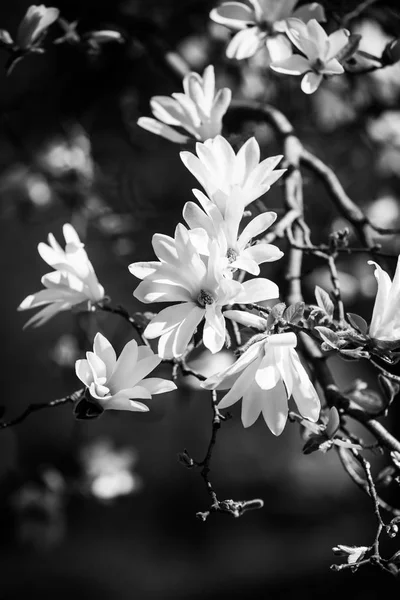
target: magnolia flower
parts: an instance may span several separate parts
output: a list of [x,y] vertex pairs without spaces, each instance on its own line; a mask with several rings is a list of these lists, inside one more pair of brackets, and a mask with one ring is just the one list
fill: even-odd
[[66,245],[64,251],[50,232],[48,237],[49,245],[39,242],[38,251],[42,259],[56,271],[43,275],[41,281],[46,289],[33,294],[24,299],[17,310],[25,310],[44,305],[48,305],[29,320],[25,326],[33,325],[38,326],[43,324],[60,311],[70,310],[74,306],[86,301],[96,303],[104,299],[104,289],[99,283],[91,263],[75,229],[70,224],[66,224],[62,227]]
[[16,39],[19,48],[26,49],[36,44],[46,32],[50,25],[54,23],[58,19],[60,12],[57,8],[49,8],[43,5],[31,5],[28,9],[18,28]]
[[211,11],[210,16],[215,22],[224,25],[237,32],[228,45],[226,53],[229,58],[243,59],[251,57],[265,44],[269,53],[271,61],[280,61],[292,55],[291,45],[285,34],[287,21],[289,17],[293,16],[307,23],[312,18],[322,21],[326,20],[323,7],[316,2],[302,6],[293,12],[299,0],[249,0],[252,8],[240,2],[226,2]]
[[228,140],[219,135],[203,143],[196,143],[197,156],[191,152],[185,151],[180,153],[181,160],[188,169],[196,178],[213,201],[219,204],[222,212],[227,199],[235,189],[239,189],[242,193],[245,206],[261,196],[269,190],[272,184],[276,182],[284,173],[286,169],[274,170],[282,158],[282,155],[270,157],[260,162],[260,148],[255,138],[250,138],[240,149],[236,155]]
[[239,228],[244,212],[244,205],[241,193],[234,193],[226,204],[224,215],[220,212],[219,208],[198,190],[193,190],[204,211],[193,202],[186,203],[183,210],[183,217],[193,232],[200,230],[205,230],[209,236],[192,236],[192,241],[201,254],[208,255],[207,238],[217,239],[221,254],[225,260],[222,267],[233,269],[241,269],[257,276],[260,272],[259,265],[262,263],[276,261],[284,255],[275,245],[264,243],[250,245],[251,240],[262,233],[273,224],[277,216],[275,212],[266,212],[257,216],[249,222],[239,236]]
[[368,264],[376,265],[374,274],[378,284],[378,288],[369,329],[369,333],[370,337],[381,340],[394,341],[400,339],[400,316],[399,312],[400,300],[400,255],[399,257],[393,281],[391,281],[390,277],[378,264],[373,261],[368,261]]
[[97,333],[94,340],[93,352],[86,352],[86,359],[78,360],[75,365],[76,375],[88,389],[91,397],[100,405],[103,410],[112,410],[149,411],[148,407],[137,399],[151,399],[152,395],[171,391],[177,388],[173,382],[159,378],[143,379],[160,364],[161,358],[153,353],[151,349],[146,346],[138,346],[136,341],[132,340],[126,344],[117,360],[115,351],[111,344],[101,333]]
[[267,425],[274,435],[280,435],[286,424],[288,413],[288,399],[292,395],[302,416],[314,422],[318,420],[320,409],[320,402],[317,394],[295,350],[297,339],[293,332],[271,335],[251,345],[247,349],[234,364],[223,371],[207,379],[201,386],[207,389],[230,389],[218,405],[220,409],[229,407],[242,398],[242,422],[245,427],[251,426],[257,419],[261,412]]
[[345,29],[338,30],[328,36],[319,23],[313,18],[307,25],[298,19],[288,19],[286,32],[290,40],[305,56],[297,54],[278,62],[271,63],[271,68],[277,72],[292,75],[304,75],[301,84],[301,88],[304,93],[310,94],[316,91],[325,75],[338,75],[345,72],[337,57],[348,43],[350,32]]
[[219,245],[216,240],[210,241],[209,257],[202,257],[192,241],[188,230],[180,223],[175,230],[175,238],[160,234],[154,234],[152,242],[154,251],[160,261],[132,263],[129,267],[130,272],[142,281],[133,293],[136,298],[145,303],[162,302],[176,302],[180,303],[164,309],[150,321],[143,335],[150,339],[160,337],[158,352],[163,359],[182,355],[201,321],[205,320],[202,337],[204,345],[213,353],[220,351],[225,341],[225,319],[221,308],[234,302],[245,304],[278,297],[279,291],[276,284],[266,279],[258,278],[241,283],[225,277],[221,265]]
[[202,77],[193,71],[184,77],[183,84],[184,93],[173,93],[172,98],[167,96],[156,96],[151,99],[150,104],[155,119],[142,116],[138,121],[139,126],[149,131],[176,143],[186,144],[191,138],[175,130],[171,126],[183,128],[192,136],[198,140],[206,140],[214,137],[222,131],[222,118],[228,109],[231,99],[231,92],[230,88],[224,88],[216,92],[214,67],[210,65],[205,70]]

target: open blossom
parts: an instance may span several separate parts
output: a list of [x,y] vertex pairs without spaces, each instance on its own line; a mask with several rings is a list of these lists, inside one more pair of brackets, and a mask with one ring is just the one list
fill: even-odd
[[196,143],[197,156],[191,152],[185,151],[180,153],[182,161],[203,187],[211,200],[218,203],[225,202],[235,189],[239,189],[242,193],[245,206],[266,193],[270,188],[284,173],[286,169],[274,170],[282,158],[282,155],[270,157],[260,162],[260,149],[259,145],[254,137],[250,138],[240,149],[236,155],[229,142],[223,137],[219,135],[203,143]]
[[293,332],[271,335],[260,341],[253,343],[240,357],[235,363],[223,371],[207,379],[202,386],[208,389],[230,389],[218,405],[220,409],[229,407],[242,398],[242,421],[244,426],[248,427],[255,423],[261,412],[267,425],[274,435],[280,435],[286,424],[288,413],[288,400],[292,395],[302,416],[314,422],[318,420],[320,409],[320,402],[315,389],[301,363],[295,348],[298,340]]
[[[183,84],[184,93],[173,93],[172,97],[164,96],[156,96],[151,99],[150,104],[155,119],[142,116],[138,121],[138,125],[147,130],[163,137],[173,142],[182,144],[186,143],[193,137],[198,140],[206,140],[214,137],[222,131],[222,118],[228,109],[231,99],[231,90],[227,88],[220,89],[216,93],[214,68],[211,64],[205,70],[202,77],[193,71],[184,77]],[[190,137],[177,131],[173,127],[183,128],[189,133]]]
[[310,20],[307,24],[298,19],[289,19],[287,23],[287,35],[292,42],[305,56],[295,54],[288,58],[271,64],[271,68],[277,72],[292,75],[304,75],[301,84],[301,88],[304,93],[310,94],[316,91],[325,75],[338,75],[344,73],[343,67],[337,59],[337,57],[348,43],[350,32],[345,29],[337,30],[328,36],[325,31],[315,19]]
[[276,284],[266,279],[258,278],[241,283],[225,277],[221,263],[220,249],[216,240],[210,241],[209,257],[202,257],[192,241],[188,230],[180,223],[175,230],[175,238],[160,234],[154,234],[152,242],[154,251],[160,261],[132,263],[129,267],[130,272],[142,281],[133,293],[136,298],[145,303],[162,302],[175,302],[179,303],[164,309],[150,321],[144,333],[147,338],[159,338],[158,354],[163,358],[183,355],[198,325],[204,320],[203,339],[204,345],[214,354],[223,348],[226,333],[225,320],[222,308],[235,302],[245,304],[279,297],[279,291]]
[[375,277],[378,284],[378,288],[369,330],[369,334],[372,338],[389,341],[400,340],[400,314],[399,310],[400,304],[400,255],[399,257],[393,281],[391,280],[389,275],[378,264],[373,261],[368,261],[369,264],[375,265]]
[[99,284],[92,265],[75,229],[69,224],[64,224],[63,230],[66,246],[63,250],[51,232],[48,237],[49,245],[39,242],[38,251],[42,259],[56,271],[43,275],[41,281],[46,289],[37,292],[24,299],[17,310],[25,310],[46,305],[42,310],[37,313],[26,323],[25,327],[32,325],[38,326],[43,324],[60,311],[70,310],[74,306],[86,301],[96,303],[104,299],[104,288]]
[[97,333],[94,340],[93,352],[86,352],[86,359],[78,360],[75,365],[76,375],[88,389],[91,397],[105,410],[113,410],[148,411],[149,408],[137,399],[149,400],[153,395],[171,391],[176,389],[176,385],[171,381],[158,378],[144,378],[160,364],[161,358],[153,353],[151,349],[146,346],[138,346],[136,341],[132,340],[126,344],[117,360],[115,351],[111,344],[101,333]]
[[207,231],[208,237],[200,236],[191,239],[201,254],[208,255],[207,237],[217,240],[221,254],[225,259],[223,266],[230,270],[241,269],[257,276],[260,272],[259,264],[275,261],[283,257],[283,252],[274,245],[265,243],[250,245],[252,239],[261,234],[273,224],[277,216],[275,212],[266,212],[259,215],[250,221],[239,235],[239,228],[244,212],[244,206],[242,195],[236,192],[232,195],[227,203],[223,215],[217,205],[197,190],[193,190],[203,209],[193,202],[186,203],[183,210],[183,217],[191,229],[195,231],[198,229]]
[[210,16],[215,22],[226,26],[232,30],[237,31],[228,46],[226,53],[229,58],[244,59],[253,56],[262,46],[266,45],[271,61],[279,61],[289,57],[292,53],[291,45],[285,34],[288,17],[295,17],[305,22],[314,19],[325,21],[325,15],[323,7],[315,2],[304,5],[294,11],[299,0],[249,0],[251,7],[240,2],[226,2],[211,11]]
[[22,49],[26,49],[34,45],[54,22],[58,19],[60,11],[57,8],[47,7],[43,5],[31,5],[28,9],[24,17],[19,26],[16,37],[17,45]]

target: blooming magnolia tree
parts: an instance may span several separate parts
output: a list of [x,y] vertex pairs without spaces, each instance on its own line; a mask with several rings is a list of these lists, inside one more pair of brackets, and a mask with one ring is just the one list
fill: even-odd
[[[261,415],[266,424],[265,434],[279,436],[289,421],[298,424],[304,440],[303,453],[336,451],[344,468],[357,485],[370,497],[373,518],[377,525],[375,538],[362,547],[357,544],[366,540],[345,540],[332,550],[345,558],[345,562],[331,566],[336,571],[370,564],[395,575],[400,570],[400,550],[391,556],[381,556],[380,538],[397,536],[400,510],[379,497],[368,454],[378,449],[387,456],[386,477],[394,488],[400,483],[400,443],[381,422],[400,389],[400,378],[392,372],[400,357],[400,257],[395,272],[374,240],[375,227],[347,194],[331,168],[305,149],[285,115],[275,106],[245,100],[235,100],[227,87],[218,89],[212,64],[201,75],[186,69],[182,82],[183,92],[151,98],[150,107],[154,117],[142,116],[137,125],[176,144],[171,146],[200,185],[182,208],[182,222],[177,223],[173,238],[160,231],[152,236],[153,256],[141,256],[142,260],[128,265],[134,297],[144,305],[142,314],[133,315],[106,297],[107,288],[99,283],[83,243],[72,225],[64,224],[65,247],[51,232],[47,243],[38,243],[39,256],[54,270],[42,277],[43,289],[24,298],[18,310],[39,309],[24,326],[44,326],[60,312],[77,308],[83,311],[102,311],[120,315],[132,329],[132,337],[117,358],[113,345],[99,331],[93,339],[93,350],[76,362],[76,376],[83,386],[66,398],[30,407],[16,419],[0,423],[2,428],[17,424],[32,411],[71,402],[76,419],[97,418],[106,410],[147,411],[146,399],[175,390],[179,374],[196,376],[212,406],[211,438],[204,459],[196,462],[185,449],[178,460],[186,467],[199,470],[210,497],[210,506],[196,515],[204,521],[214,512],[239,517],[249,510],[264,507],[261,499],[219,499],[211,473],[211,460],[219,430],[229,416],[225,409],[240,401],[243,427],[251,427]],[[318,3],[305,4],[294,1],[252,0],[248,3],[225,2],[212,8],[210,19],[234,32],[226,50],[228,59],[244,60],[267,48],[269,67],[283,76],[302,75],[301,90],[310,95],[330,77],[384,68],[399,59],[399,40],[390,40],[380,58],[359,50],[360,36],[351,32],[352,19],[373,2],[365,2],[338,22]],[[58,9],[31,5],[19,27],[14,40],[6,30],[1,32],[1,44],[9,54],[9,70],[29,53],[45,52],[44,39],[56,22],[65,32],[53,43],[79,45],[92,50],[105,43],[126,41],[119,31],[94,31],[81,35],[59,15]],[[303,168],[313,172],[324,184],[341,216],[345,218],[357,233],[359,245],[350,246],[348,230],[335,231],[323,245],[315,245],[305,218],[302,178]],[[338,256],[360,252],[374,269],[377,284],[375,304],[369,322],[345,309],[336,264]],[[238,147],[226,124],[248,118],[269,124],[282,142],[282,154],[261,159],[260,145],[254,136]],[[329,358],[333,353],[348,361],[368,360],[381,386],[380,396],[359,382],[344,392],[331,373]],[[304,303],[302,259],[307,253],[327,264],[331,281],[330,288],[315,287],[315,303]],[[228,367],[208,377],[190,367],[191,351],[202,346],[215,355],[225,347],[234,349],[235,360]],[[269,209],[268,192],[275,184],[283,190],[285,212],[279,216]],[[284,293],[269,277],[269,262],[281,261],[288,284]],[[150,375],[163,360],[172,367],[169,381]],[[356,421],[375,437],[375,443],[367,445],[352,426]],[[168,63],[175,75],[184,71],[182,59]]]

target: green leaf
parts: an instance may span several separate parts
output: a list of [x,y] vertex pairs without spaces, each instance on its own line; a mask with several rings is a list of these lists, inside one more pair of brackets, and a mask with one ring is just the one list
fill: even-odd
[[356,390],[351,393],[347,396],[359,406],[363,408],[366,412],[372,415],[377,415],[382,413],[386,410],[387,406],[387,401],[383,399],[380,394],[372,390],[368,389],[362,390]]
[[277,320],[281,319],[284,312],[286,308],[286,304],[283,302],[275,304],[272,308],[270,314]]
[[360,316],[354,313],[346,313],[347,315],[348,320],[353,327],[358,331],[363,334],[366,334],[368,330],[368,325],[366,321]]
[[332,318],[334,311],[334,305],[329,295],[325,290],[318,286],[315,286],[315,295],[318,306],[330,317]]
[[287,307],[283,314],[283,319],[290,323],[297,324],[303,316],[304,312],[305,306],[304,302],[298,302],[294,304]]
[[337,334],[328,328],[323,326],[316,326],[315,328],[319,333],[324,342],[334,349],[339,349],[342,342]]

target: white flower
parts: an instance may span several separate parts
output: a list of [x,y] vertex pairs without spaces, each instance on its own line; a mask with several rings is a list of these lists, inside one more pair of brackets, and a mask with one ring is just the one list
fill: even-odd
[[[209,238],[217,240],[222,256],[225,260],[222,266],[232,270],[241,269],[257,276],[260,272],[259,264],[275,261],[283,257],[283,252],[273,245],[265,243],[250,245],[251,240],[262,233],[273,224],[277,216],[275,212],[265,212],[251,220],[239,236],[239,228],[244,212],[244,205],[241,193],[234,192],[225,206],[224,214],[221,213],[219,208],[198,190],[193,190],[204,211],[193,202],[186,203],[182,215],[194,234],[198,229],[207,231]],[[192,237],[192,241],[201,254],[208,255],[207,237],[198,235]]]
[[220,351],[225,341],[225,319],[221,308],[234,302],[245,304],[279,297],[279,290],[275,283],[261,278],[250,280],[242,284],[225,277],[221,264],[220,249],[216,240],[210,241],[209,257],[202,257],[192,241],[188,231],[181,223],[175,230],[175,239],[161,234],[154,234],[152,242],[154,251],[160,262],[142,262],[130,264],[129,270],[136,277],[143,280],[135,290],[134,296],[144,303],[163,302],[176,302],[180,303],[164,309],[151,320],[144,333],[148,339],[160,337],[158,349],[159,355],[164,358],[183,355],[198,325],[204,319],[203,344],[213,353]]
[[304,75],[301,84],[301,88],[304,93],[310,94],[316,91],[325,75],[338,75],[345,72],[337,57],[348,43],[350,32],[345,29],[338,30],[328,36],[319,23],[314,18],[306,24],[298,19],[288,19],[286,32],[290,40],[305,56],[297,54],[283,60],[272,63],[271,68],[280,73],[292,75]]
[[219,403],[218,408],[226,408],[232,405],[242,398],[242,422],[245,427],[251,426],[257,419],[261,412],[266,423],[274,435],[280,435],[286,424],[288,413],[288,399],[292,395],[302,416],[314,422],[318,420],[320,409],[320,402],[317,394],[295,350],[297,339],[293,332],[273,335],[252,344],[240,357],[234,364],[223,371],[207,379],[202,386],[208,389],[231,389]]
[[378,284],[378,288],[369,329],[369,334],[372,338],[390,341],[400,340],[400,255],[399,257],[393,281],[391,280],[389,275],[378,264],[373,261],[367,263],[375,265],[375,277]]
[[33,325],[38,326],[43,324],[60,311],[70,310],[74,306],[86,301],[96,303],[104,299],[104,289],[99,283],[91,263],[75,229],[70,224],[66,224],[62,227],[66,245],[64,251],[51,233],[48,237],[49,245],[40,242],[38,246],[38,251],[42,259],[56,271],[43,275],[41,281],[46,289],[33,294],[24,299],[17,310],[26,310],[40,306],[48,305],[29,320],[25,326]]
[[240,2],[226,2],[211,11],[210,16],[215,22],[224,25],[237,32],[228,45],[226,53],[229,58],[243,59],[251,57],[265,44],[269,53],[271,61],[280,61],[292,55],[291,45],[285,34],[287,19],[292,16],[306,22],[313,18],[322,21],[326,20],[323,7],[315,2],[302,6],[293,12],[299,0],[249,0],[252,8]]
[[176,386],[173,382],[159,378],[143,379],[160,364],[161,358],[153,353],[151,349],[146,346],[138,346],[136,341],[132,340],[126,344],[117,360],[115,351],[111,344],[101,333],[97,333],[94,340],[93,352],[86,352],[86,359],[78,360],[75,365],[76,375],[88,389],[91,396],[105,410],[113,410],[148,411],[148,407],[136,399],[150,400],[153,394],[158,394],[175,390]]
[[192,138],[179,132],[170,126],[183,128],[193,137],[198,140],[206,140],[214,137],[222,131],[222,118],[228,109],[231,99],[231,92],[230,88],[224,88],[216,92],[214,67],[210,65],[205,70],[202,77],[193,71],[184,77],[183,84],[184,93],[173,93],[172,97],[164,96],[156,96],[151,99],[150,104],[155,119],[142,116],[138,121],[138,125],[147,130],[163,137],[173,142],[182,144],[186,143]]
[[282,158],[282,155],[270,157],[260,162],[260,149],[259,145],[254,137],[250,138],[240,149],[236,155],[228,140],[219,135],[203,143],[196,143],[197,156],[190,152],[186,151],[180,153],[182,161],[203,187],[210,198],[219,205],[220,210],[224,213],[224,206],[228,198],[236,188],[242,193],[245,206],[261,196],[269,190],[272,184],[276,182],[286,170],[273,170]]
[[43,5],[31,5],[28,9],[18,28],[16,39],[19,48],[26,49],[32,46],[39,41],[42,36],[53,23],[58,19],[60,12],[57,8],[49,8]]

